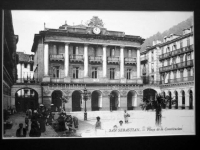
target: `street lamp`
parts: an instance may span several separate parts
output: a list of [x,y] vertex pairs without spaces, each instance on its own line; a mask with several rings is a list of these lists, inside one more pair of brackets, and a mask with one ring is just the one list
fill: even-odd
[[113,95],[115,94],[110,93],[112,94],[108,95],[110,98],[110,110],[112,113],[112,98],[116,97]]
[[85,88],[81,94],[82,94],[83,98],[83,99],[85,102],[85,107],[84,116],[84,120],[87,120],[87,113],[86,102],[89,98],[91,94],[86,88],[85,86]]

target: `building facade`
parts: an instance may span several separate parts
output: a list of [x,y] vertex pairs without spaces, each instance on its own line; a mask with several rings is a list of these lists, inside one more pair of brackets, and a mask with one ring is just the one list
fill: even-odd
[[[146,82],[143,84],[150,84],[154,83],[160,88],[164,95],[168,95],[178,101],[178,103],[172,106],[172,104],[169,105],[169,108],[182,109],[192,109],[194,106],[194,44],[193,27],[187,28],[189,29],[184,29],[182,35],[178,35],[172,34],[168,36],[164,37],[164,39],[162,43],[158,41],[154,41],[153,46],[149,47],[145,51],[141,53],[141,66],[143,78]],[[155,73],[152,75],[153,71],[152,67],[154,67]],[[154,58],[154,62],[152,62],[152,55]]]
[[35,53],[34,58],[34,78],[41,80],[42,96],[42,102],[46,107],[50,107],[52,103],[56,107],[61,107],[63,104],[60,97],[64,96],[67,97],[68,101],[64,106],[67,111],[83,111],[85,102],[83,100],[83,95],[81,94],[85,87],[92,94],[86,103],[87,110],[91,111],[108,110],[118,110],[127,109],[131,110],[135,109],[139,109],[141,91],[142,87],[142,80],[140,77],[140,47],[144,40],[138,36],[125,35],[125,32],[110,31],[100,25],[85,26],[83,25],[76,25],[72,26],[65,24],[56,29],[48,29],[46,28],[34,37],[34,42],[31,51]]
[[3,89],[3,109],[7,109],[13,106],[11,102],[11,89],[12,85],[16,82],[17,76],[17,69],[16,65],[18,61],[18,57],[16,53],[16,46],[18,42],[18,35],[15,35],[14,32],[12,19],[12,15],[10,10],[4,10],[3,13],[3,18],[4,22],[3,26],[4,30],[3,37],[3,71]]

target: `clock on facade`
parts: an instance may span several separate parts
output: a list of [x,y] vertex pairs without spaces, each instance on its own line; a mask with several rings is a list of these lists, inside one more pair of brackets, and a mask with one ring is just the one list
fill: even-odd
[[93,31],[95,34],[99,34],[101,32],[100,28],[96,27],[95,28],[94,26]]

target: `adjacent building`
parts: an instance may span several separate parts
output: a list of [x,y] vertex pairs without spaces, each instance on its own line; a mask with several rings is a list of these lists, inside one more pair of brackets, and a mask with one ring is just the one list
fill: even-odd
[[157,41],[153,41],[153,46],[149,47],[143,52],[141,54],[141,62],[142,76],[144,80],[144,84],[157,84],[160,88],[164,95],[168,95],[178,101],[173,107],[171,103],[168,108],[185,109],[192,109],[194,105],[194,44],[193,27],[183,30],[183,35],[178,35],[172,34],[168,36],[164,37],[163,42]]
[[12,85],[16,82],[17,76],[17,69],[16,64],[17,66],[18,58],[16,52],[16,46],[18,42],[18,35],[15,35],[14,32],[12,19],[12,15],[10,10],[4,10],[3,13],[3,22],[4,22],[3,26],[4,30],[3,37],[3,76],[3,109],[7,109],[13,106],[11,103],[11,89]]

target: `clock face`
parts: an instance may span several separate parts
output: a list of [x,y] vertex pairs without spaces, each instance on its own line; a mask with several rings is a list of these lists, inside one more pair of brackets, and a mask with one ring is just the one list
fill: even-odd
[[95,34],[99,34],[101,32],[100,28],[96,27],[94,29],[93,27],[93,31]]

